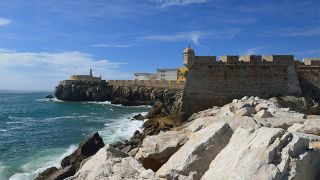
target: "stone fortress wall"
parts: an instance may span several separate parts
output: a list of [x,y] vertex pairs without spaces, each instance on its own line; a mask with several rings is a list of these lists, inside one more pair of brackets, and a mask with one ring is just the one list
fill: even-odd
[[[184,63],[189,69],[187,75],[187,79],[182,99],[182,105],[180,115],[181,119],[186,119],[194,113],[203,110],[216,106],[221,106],[231,102],[234,99],[246,96],[257,96],[262,98],[266,98],[276,96],[284,96],[293,95],[298,96],[306,94],[306,90],[313,91],[308,94],[316,94],[320,95],[320,66],[308,66],[302,65],[298,62],[294,61],[293,55],[269,55],[263,56],[259,55],[237,56],[221,56],[219,62],[214,55],[210,60],[202,61],[195,54],[192,48],[186,48],[184,51]],[[311,87],[318,87],[316,88],[309,88]],[[300,84],[304,86],[302,88]]]
[[172,89],[179,90],[183,90],[185,85],[185,82],[176,81],[164,80],[109,80],[107,81],[110,85],[125,86],[135,86],[148,87],[159,88]]

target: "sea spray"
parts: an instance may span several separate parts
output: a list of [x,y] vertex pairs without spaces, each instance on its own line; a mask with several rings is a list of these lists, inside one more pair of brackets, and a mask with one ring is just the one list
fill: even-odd
[[97,102],[87,103],[75,102],[51,101],[47,99],[42,99],[49,93],[0,94],[0,180],[15,179],[31,179],[47,167],[55,166],[59,166],[62,154],[69,152],[67,149],[72,143],[77,145],[94,132],[100,132],[103,137],[106,144],[130,138],[134,131],[138,130],[142,127],[143,121],[130,120],[134,115],[147,112],[150,108],[145,106],[133,107],[126,107],[118,105],[113,105],[108,102]]
[[23,172],[15,174],[8,179],[12,180],[33,179],[40,173],[46,169],[53,166],[58,168],[61,166],[60,163],[63,158],[69,155],[77,149],[77,145],[72,145],[62,152],[60,151],[63,149],[52,149],[52,155],[50,152],[49,154],[42,157],[41,155],[46,153],[40,153],[40,157],[38,156],[34,157],[34,160],[31,161],[21,166],[20,168]]

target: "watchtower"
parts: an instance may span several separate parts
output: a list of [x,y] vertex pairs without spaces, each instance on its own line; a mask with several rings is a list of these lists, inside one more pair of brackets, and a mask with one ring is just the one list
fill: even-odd
[[189,66],[190,66],[194,63],[195,59],[195,54],[194,50],[190,47],[190,44],[189,47],[184,49],[183,54],[184,61],[184,65],[188,67]]

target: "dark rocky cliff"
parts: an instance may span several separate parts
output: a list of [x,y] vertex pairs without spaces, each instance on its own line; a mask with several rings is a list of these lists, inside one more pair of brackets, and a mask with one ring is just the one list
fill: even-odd
[[61,81],[57,87],[56,85],[55,91],[54,93],[57,98],[64,101],[105,101],[109,99],[110,99],[112,92],[112,86],[108,85],[109,84],[105,81]]
[[55,96],[59,99],[65,101],[111,101],[112,104],[120,104],[126,106],[151,105],[153,105],[156,100],[158,100],[166,105],[172,105],[175,100],[175,95],[178,90],[161,88],[138,86],[129,86],[123,85],[109,84],[105,81],[98,81],[94,82],[86,81],[61,81],[55,89]]

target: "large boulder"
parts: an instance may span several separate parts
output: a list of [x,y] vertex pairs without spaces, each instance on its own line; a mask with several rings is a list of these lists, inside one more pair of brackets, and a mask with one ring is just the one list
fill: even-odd
[[200,179],[202,175],[206,172],[211,162],[215,157],[227,144],[232,135],[232,131],[228,124],[222,122],[218,122],[211,125],[190,135],[187,142],[175,153],[168,160],[156,173],[160,178],[173,179],[180,176],[192,177],[194,179]]
[[104,143],[102,139],[99,135],[98,133],[95,133],[85,141],[82,143],[80,145],[78,149],[70,155],[66,157],[61,161],[61,165],[62,167],[66,167],[71,165],[75,167],[78,170],[82,161],[83,160],[95,154],[100,149],[103,147],[104,147]]
[[153,171],[144,169],[142,165],[138,161],[124,153],[112,147],[112,146],[107,145],[101,149],[93,156],[84,163],[80,169],[74,176],[67,178],[67,180],[73,180],[94,179],[98,180],[109,179],[130,179],[151,180],[156,179]]
[[288,130],[288,131],[295,132],[300,132],[308,134],[312,134],[318,136],[320,136],[320,118],[316,118],[318,119],[307,119],[303,124],[299,124],[297,123],[291,126]]
[[[227,179],[301,179],[314,179],[319,176],[320,162],[319,150],[309,149],[309,144],[308,139],[303,138],[291,133],[286,133],[283,129],[263,127],[257,130],[250,130],[239,128],[233,135],[229,143],[216,157],[212,162],[208,170],[201,179],[204,180],[213,178],[218,180]],[[310,157],[314,158],[312,161]]]
[[135,156],[136,159],[142,162],[143,166],[147,169],[151,169],[155,171],[156,171],[181,147],[186,139],[190,133],[191,132],[184,130],[180,130],[182,131],[169,131],[162,133],[158,135],[148,136],[144,139],[142,145],[139,149],[139,150]]
[[78,169],[80,168],[82,161],[91,156],[95,154],[98,150],[104,146],[103,140],[102,139],[99,135],[98,133],[95,133],[82,143],[81,143],[76,151],[75,151],[70,155],[64,158],[61,162],[61,168],[51,167],[47,169],[38,175],[37,180],[61,180],[71,176],[75,174]]

